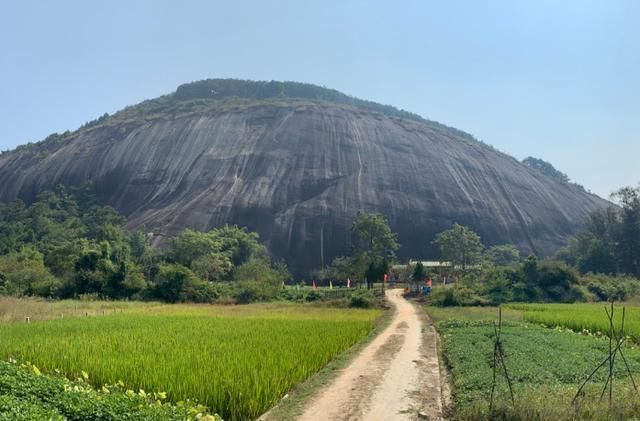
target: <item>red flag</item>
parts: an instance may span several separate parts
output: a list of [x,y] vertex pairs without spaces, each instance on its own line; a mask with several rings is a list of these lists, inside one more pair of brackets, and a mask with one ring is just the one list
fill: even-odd
[[388,280],[388,275],[386,274],[384,274],[384,282],[386,283]]

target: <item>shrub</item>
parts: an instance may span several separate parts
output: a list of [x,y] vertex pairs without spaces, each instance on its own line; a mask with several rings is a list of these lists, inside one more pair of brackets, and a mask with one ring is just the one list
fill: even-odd
[[156,284],[153,290],[153,297],[162,300],[172,302],[188,301],[194,296],[200,295],[196,292],[202,287],[202,282],[195,276],[191,270],[179,264],[166,264],[160,266]]
[[219,287],[212,283],[198,280],[190,283],[184,287],[183,292],[184,301],[199,303],[214,303],[220,296]]
[[303,290],[297,289],[288,288],[283,290],[280,293],[280,298],[287,301],[298,302],[303,302],[305,299],[305,295],[306,295]]
[[571,302],[584,299],[583,289],[577,288],[579,280],[577,271],[571,267],[561,262],[547,260],[540,262],[533,256],[530,256],[520,267],[517,271],[506,269],[504,273],[507,278],[511,280],[513,287],[513,297],[515,301],[529,302],[534,301]]
[[376,303],[375,304],[376,299],[372,291],[364,289],[360,289],[353,292],[350,297],[349,302],[349,307],[356,308],[370,308],[375,307]]
[[275,299],[279,295],[284,278],[281,272],[271,267],[269,263],[262,259],[252,259],[247,262],[237,267],[234,273],[234,280],[238,286],[238,290],[236,296],[238,303],[248,303],[256,301],[267,301]]
[[562,262],[554,261],[542,261],[538,267],[538,282],[542,288],[547,288],[553,286],[558,286],[564,289],[569,289],[570,286],[578,283],[578,274],[576,270]]
[[439,286],[434,288],[429,296],[428,300],[431,305],[439,306],[443,307],[448,306],[481,306],[491,304],[487,299],[480,296],[472,289],[467,286],[455,284],[457,285],[445,286]]
[[0,257],[0,287],[9,294],[18,296],[29,295],[54,296],[60,287],[60,281],[51,274],[44,264],[43,255],[38,251],[31,247],[25,247],[19,251],[11,253]]
[[615,300],[624,301],[640,293],[640,281],[632,278],[622,277],[614,277],[602,274],[595,274],[589,273],[581,279],[582,285],[585,285],[589,292],[593,294],[593,298],[600,301]]
[[504,271],[497,269],[493,269],[488,271],[485,277],[485,283],[484,287],[486,295],[492,304],[498,304],[513,301],[514,297],[513,284]]
[[571,303],[588,301],[591,297],[591,295],[587,288],[581,285],[572,285],[569,290],[566,296],[566,302]]
[[311,302],[321,300],[324,298],[324,294],[321,291],[313,289],[315,290],[312,290],[306,295],[305,300],[309,302]]
[[593,300],[626,300],[640,293],[640,280],[627,277],[614,277],[601,274],[588,274],[581,279],[576,269],[564,263],[552,260],[539,261],[533,256],[531,256],[517,267],[497,267],[486,269],[477,277],[474,273],[465,275],[460,282],[449,288],[435,287],[428,301],[438,306],[500,304],[513,301],[520,302],[562,302],[569,303]]
[[236,294],[236,302],[240,304],[246,304],[261,300],[262,295],[260,290],[261,290],[259,283],[253,282],[247,281],[249,282],[244,282],[239,285]]

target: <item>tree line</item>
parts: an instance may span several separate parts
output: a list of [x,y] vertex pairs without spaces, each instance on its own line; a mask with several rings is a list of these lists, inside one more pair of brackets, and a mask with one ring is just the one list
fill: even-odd
[[594,212],[588,217],[584,227],[568,240],[567,245],[559,250],[554,256],[540,260],[535,256],[530,256],[523,260],[518,259],[517,249],[510,245],[492,247],[484,251],[479,236],[467,228],[456,225],[438,236],[435,242],[440,245],[443,256],[447,256],[463,268],[472,264],[481,265],[479,270],[463,273],[461,282],[451,288],[436,290],[431,299],[432,303],[440,305],[480,305],[497,304],[511,301],[564,302],[610,300],[623,300],[640,295],[640,188],[625,187],[612,194],[612,200],[617,203],[604,210]]
[[[19,200],[0,204],[0,294],[25,295],[64,298],[83,296],[116,299],[156,299],[174,302],[183,301],[212,302],[222,298],[240,302],[275,299],[279,294],[282,282],[291,278],[285,264],[272,260],[257,234],[235,226],[224,226],[205,233],[187,229],[169,240],[166,248],[160,249],[152,245],[153,236],[141,230],[129,231],[124,229],[124,218],[112,208],[99,205],[90,187],[71,189],[59,187],[52,191],[42,192],[30,206]],[[552,258],[538,260],[534,255],[524,259],[512,244],[484,246],[478,234],[458,223],[437,235],[433,242],[440,250],[440,260],[450,262],[462,282],[439,299],[449,302],[480,304],[510,301],[572,301],[592,298],[625,297],[640,291],[626,275],[640,277],[640,188],[626,187],[613,195],[618,205],[591,215],[584,227]],[[398,262],[395,254],[400,245],[386,218],[378,213],[359,213],[352,226],[353,249],[351,254],[335,258],[332,264],[315,272],[314,279],[352,280],[355,284],[363,281],[368,289],[389,274],[391,265]],[[415,267],[403,274],[405,280],[420,282],[431,275],[427,269]]]
[[[614,193],[611,198],[618,204],[605,210],[592,213],[581,230],[573,237],[553,256],[540,259],[534,255],[521,256],[520,252],[512,243],[485,247],[479,235],[468,227],[455,223],[450,228],[439,233],[432,242],[440,251],[439,261],[452,264],[448,269],[458,281],[455,285],[434,291],[432,302],[442,305],[486,305],[512,301],[566,302],[616,299],[623,300],[640,294],[640,188],[626,187]],[[396,261],[395,252],[399,247],[397,235],[393,234],[384,215],[360,213],[353,224],[354,248],[352,254],[336,258],[331,265],[316,272],[316,277],[338,279],[365,279],[368,285],[382,281],[385,274],[390,274],[390,265]],[[418,284],[436,274],[418,263],[411,267],[407,267],[400,275],[402,281]]]
[[[399,262],[394,253],[399,249],[398,236],[390,228],[387,220],[383,215],[376,213],[359,213],[354,222],[351,229],[354,245],[351,255],[337,257],[330,265],[315,272],[315,277],[323,279],[343,279],[364,280],[369,289],[373,283],[382,281],[385,275],[390,275],[390,264]],[[439,233],[433,241],[440,251],[440,261],[450,262],[452,266],[464,271],[469,268],[485,263],[493,265],[508,265],[520,261],[520,254],[517,248],[511,244],[494,245],[488,248],[484,247],[478,234],[467,227],[454,223],[452,227]]]
[[235,226],[226,226],[206,232],[187,230],[170,239],[168,247],[163,250],[152,246],[152,236],[142,230],[130,231],[124,229],[124,218],[111,207],[99,205],[90,188],[70,189],[59,187],[53,191],[44,192],[29,206],[20,200],[0,205],[0,293],[21,296],[25,295],[62,298],[85,296],[99,298],[122,299],[158,299],[173,302],[182,301],[211,302],[223,295],[239,301],[250,301],[273,298],[284,279],[290,277],[285,264],[272,261],[257,234]]
[[605,210],[592,213],[587,220],[583,229],[570,239],[567,245],[557,253],[557,257],[579,269],[582,273],[591,272],[604,273],[613,275],[624,274],[640,277],[640,186],[636,188],[626,187],[614,192],[611,197],[618,206],[612,206]]

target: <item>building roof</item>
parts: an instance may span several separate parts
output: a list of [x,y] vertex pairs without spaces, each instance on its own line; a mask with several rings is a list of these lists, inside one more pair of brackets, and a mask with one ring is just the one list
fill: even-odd
[[419,262],[425,267],[434,268],[447,268],[452,267],[452,263],[448,261],[421,261],[410,259],[409,261],[409,265],[414,266]]

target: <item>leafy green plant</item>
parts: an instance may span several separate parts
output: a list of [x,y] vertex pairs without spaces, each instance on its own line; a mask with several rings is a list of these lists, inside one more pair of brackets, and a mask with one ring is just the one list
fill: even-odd
[[89,376],[84,370],[76,380],[70,380],[59,375],[43,375],[38,367],[30,363],[17,364],[14,359],[8,362],[0,361],[0,420],[84,420],[88,419],[109,421],[122,420],[197,420],[222,421],[218,415],[209,415],[206,407],[188,401],[175,405],[166,402],[165,392],[148,393],[143,390],[135,391],[126,388],[123,382],[102,386],[96,390],[88,384]]

